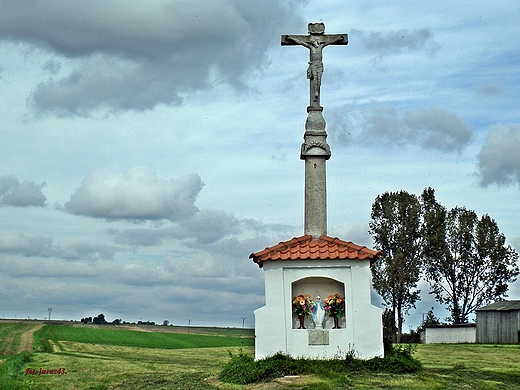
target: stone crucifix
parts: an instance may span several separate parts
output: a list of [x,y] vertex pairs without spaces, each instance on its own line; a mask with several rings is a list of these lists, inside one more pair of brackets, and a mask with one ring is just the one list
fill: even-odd
[[281,35],[281,46],[292,45],[302,45],[310,50],[310,55],[309,66],[307,70],[307,77],[310,81],[310,107],[316,108],[320,107],[320,91],[322,74],[324,70],[322,59],[322,49],[329,45],[348,45],[348,34],[325,34],[325,27],[324,23],[308,23],[308,29],[309,35]]
[[322,59],[322,49],[329,45],[348,45],[348,34],[335,34],[325,35],[325,23],[308,23],[308,29],[309,35],[282,35],[281,40],[282,46],[289,45],[302,45],[310,50],[310,57],[307,77],[310,81],[310,104],[307,108],[307,117],[305,125],[304,142],[301,148],[300,158],[305,161],[305,205],[304,228],[305,233],[315,238],[320,237],[327,234],[326,173],[326,162],[331,156],[330,148],[326,141],[327,135],[325,130],[326,124],[322,114],[323,108],[320,104],[320,93],[321,79],[324,69]]

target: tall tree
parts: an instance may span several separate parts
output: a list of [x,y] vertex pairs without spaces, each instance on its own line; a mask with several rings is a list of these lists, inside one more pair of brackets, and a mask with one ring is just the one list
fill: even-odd
[[462,207],[456,207],[448,211],[435,200],[434,191],[430,188],[424,191],[421,197],[424,216],[423,229],[424,244],[423,251],[426,278],[438,302],[447,305],[451,315],[450,319],[454,324],[467,323],[471,313],[481,306],[496,300],[500,300],[507,296],[508,284],[514,282],[519,272],[517,263],[518,255],[512,247],[505,245],[505,236],[499,232],[498,224],[486,214],[479,219],[475,212]]
[[420,329],[425,330],[423,329],[427,326],[437,326],[441,324],[440,320],[435,316],[433,310],[433,306],[427,313],[426,318],[423,318],[422,323],[421,321]]
[[376,248],[382,251],[382,255],[372,268],[372,280],[374,289],[381,295],[386,306],[392,310],[394,321],[397,320],[397,342],[401,342],[403,317],[410,308],[415,308],[415,303],[419,298],[420,291],[417,287],[421,272],[420,262],[421,246],[420,226],[421,216],[421,208],[419,200],[415,195],[411,195],[405,191],[398,192],[387,192],[378,196],[372,206],[370,229]]

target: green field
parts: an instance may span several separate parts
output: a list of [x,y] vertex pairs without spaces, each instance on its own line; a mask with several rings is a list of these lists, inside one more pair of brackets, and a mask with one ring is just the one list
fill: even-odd
[[[423,363],[424,369],[416,374],[395,374],[358,371],[319,375],[303,375],[278,379],[268,382],[250,385],[233,385],[220,382],[217,377],[230,359],[230,354],[254,356],[252,330],[224,329],[205,329],[191,334],[176,332],[158,332],[144,328],[140,330],[118,329],[112,327],[70,326],[46,325],[34,334],[34,353],[18,354],[22,334],[35,325],[0,323],[0,362],[0,389],[222,389],[226,390],[247,389],[357,389],[520,389],[520,345],[478,345],[470,344],[418,345],[414,356]],[[50,373],[38,375],[40,368]],[[35,374],[24,375],[30,368]]]
[[[223,329],[218,333],[214,330],[206,331],[202,334],[193,334],[150,331],[121,329],[113,327],[71,326],[60,326],[46,325],[34,334],[36,351],[52,352],[56,349],[64,350],[63,346],[64,342],[72,342],[96,344],[146,348],[170,349],[208,348],[223,347],[254,346],[253,331],[242,331]],[[51,340],[51,347],[44,341]]]

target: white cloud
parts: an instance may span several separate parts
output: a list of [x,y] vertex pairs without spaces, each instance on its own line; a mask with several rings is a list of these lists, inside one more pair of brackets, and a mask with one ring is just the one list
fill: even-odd
[[112,259],[116,253],[123,249],[100,243],[78,242],[65,245],[59,244],[55,244],[51,238],[46,236],[34,234],[29,234],[19,231],[0,231],[0,253],[20,255],[24,257],[57,258],[65,260],[86,260],[93,261],[101,259]]
[[82,242],[78,242],[67,245],[61,245],[56,247],[54,251],[54,256],[66,260],[86,260],[93,261],[103,259],[112,259],[116,253],[122,251],[123,249],[109,245],[98,243]]
[[19,231],[4,232],[0,232],[0,253],[12,253],[21,254],[27,257],[37,256],[42,257],[48,257],[52,255],[53,250],[51,238],[40,235],[29,234]]
[[40,206],[42,207],[46,205],[46,198],[41,191],[45,187],[45,183],[40,184],[27,180],[20,183],[17,178],[11,175],[9,176],[0,176],[0,204],[10,206],[22,207],[31,206]]
[[[266,49],[278,43],[277,34],[266,35],[266,31],[279,30],[300,20],[297,15],[283,0],[271,0],[251,3],[238,0],[216,0],[209,2],[204,0],[106,1],[96,0],[86,3],[80,0],[69,0],[65,3],[58,0],[44,0],[33,2],[16,2],[1,0],[0,5],[0,39],[27,43],[50,51],[58,56],[49,70],[51,77],[37,85],[31,97],[32,106],[37,110],[62,115],[87,115],[98,108],[110,111],[151,109],[159,104],[179,105],[184,94],[209,87],[215,79],[239,87],[244,84],[243,76],[250,70],[260,69],[266,64]],[[73,66],[68,74],[59,73],[59,57]]]
[[172,284],[174,281],[172,275],[163,268],[154,266],[149,266],[137,264],[127,264],[123,267],[112,267],[103,271],[115,282],[133,286],[150,286],[148,287]]
[[238,220],[230,213],[220,210],[200,210],[193,218],[181,221],[179,224],[182,231],[182,236],[187,237],[194,237],[199,243],[206,244],[217,241],[223,237],[228,236],[234,233],[239,233],[240,229],[238,225]]
[[69,213],[99,218],[136,220],[157,220],[164,219],[176,221],[192,217],[198,210],[193,203],[204,185],[199,176],[195,174],[185,175],[178,179],[157,179],[155,171],[142,167],[131,168],[126,176],[103,169],[92,172],[82,183],[71,196],[70,201],[66,202],[64,206]]
[[0,259],[0,269],[3,274],[18,278],[76,278],[91,278],[101,276],[101,270],[89,263],[69,263],[65,268],[60,261],[53,260],[49,261],[41,261],[37,259],[10,260]]
[[403,114],[403,122],[406,127],[410,139],[417,139],[419,144],[426,149],[432,149],[444,151],[455,151],[459,152],[467,145],[471,138],[472,134],[472,130],[468,125],[465,120],[456,113],[434,105],[428,108],[421,108],[415,111],[408,111]]
[[507,185],[515,183],[520,186],[520,124],[509,123],[504,125],[495,125],[489,130],[487,138],[481,150],[477,156],[478,160],[478,172],[482,186],[487,186],[491,184],[503,185]]
[[400,54],[403,50],[410,51],[418,51],[427,49],[430,52],[438,50],[439,46],[437,43],[431,40],[432,36],[431,30],[427,28],[422,28],[411,32],[406,29],[402,29],[395,31],[384,32],[378,31],[373,31],[369,33],[359,30],[353,30],[351,35],[362,40],[364,46],[367,50],[376,52],[381,55],[390,54]]
[[11,175],[7,176],[1,176],[0,179],[0,196],[4,195],[5,193],[9,191],[14,187],[18,186],[19,182],[17,178]]
[[461,152],[468,144],[471,139],[473,132],[464,119],[456,113],[434,105],[427,108],[420,108],[414,111],[404,111],[401,116],[395,106],[388,104],[372,104],[369,108],[361,111],[355,111],[352,105],[347,105],[342,108],[331,113],[331,136],[341,145],[355,145],[373,146],[373,142],[403,147],[409,145],[446,152]]
[[133,247],[138,247],[157,246],[163,244],[163,242],[171,237],[171,233],[169,228],[140,228],[136,229],[127,229],[122,231],[115,229],[108,229],[108,233],[113,236],[115,243],[127,245]]
[[[116,229],[108,229],[107,231],[113,238],[115,243],[139,247],[158,246],[167,241],[182,240],[183,244],[191,248],[196,248],[206,250],[226,244],[219,248],[214,250],[215,253],[224,253],[230,250],[225,248],[231,241],[240,237],[240,242],[245,241],[242,237],[279,234],[294,231],[294,226],[278,224],[265,224],[260,221],[249,219],[238,219],[231,213],[221,210],[203,209],[189,218],[181,220],[170,225],[165,225],[142,228],[120,230]],[[236,252],[236,246],[232,245],[231,256]]]

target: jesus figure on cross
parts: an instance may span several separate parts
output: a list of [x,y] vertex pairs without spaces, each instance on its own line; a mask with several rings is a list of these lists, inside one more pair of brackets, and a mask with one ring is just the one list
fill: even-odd
[[324,69],[322,59],[322,49],[329,45],[348,45],[348,34],[336,34],[324,35],[325,27],[324,23],[309,23],[308,28],[309,35],[282,35],[281,45],[302,45],[310,50],[310,55],[309,66],[307,70],[307,77],[310,81],[310,107],[320,108],[320,95],[321,79]]

